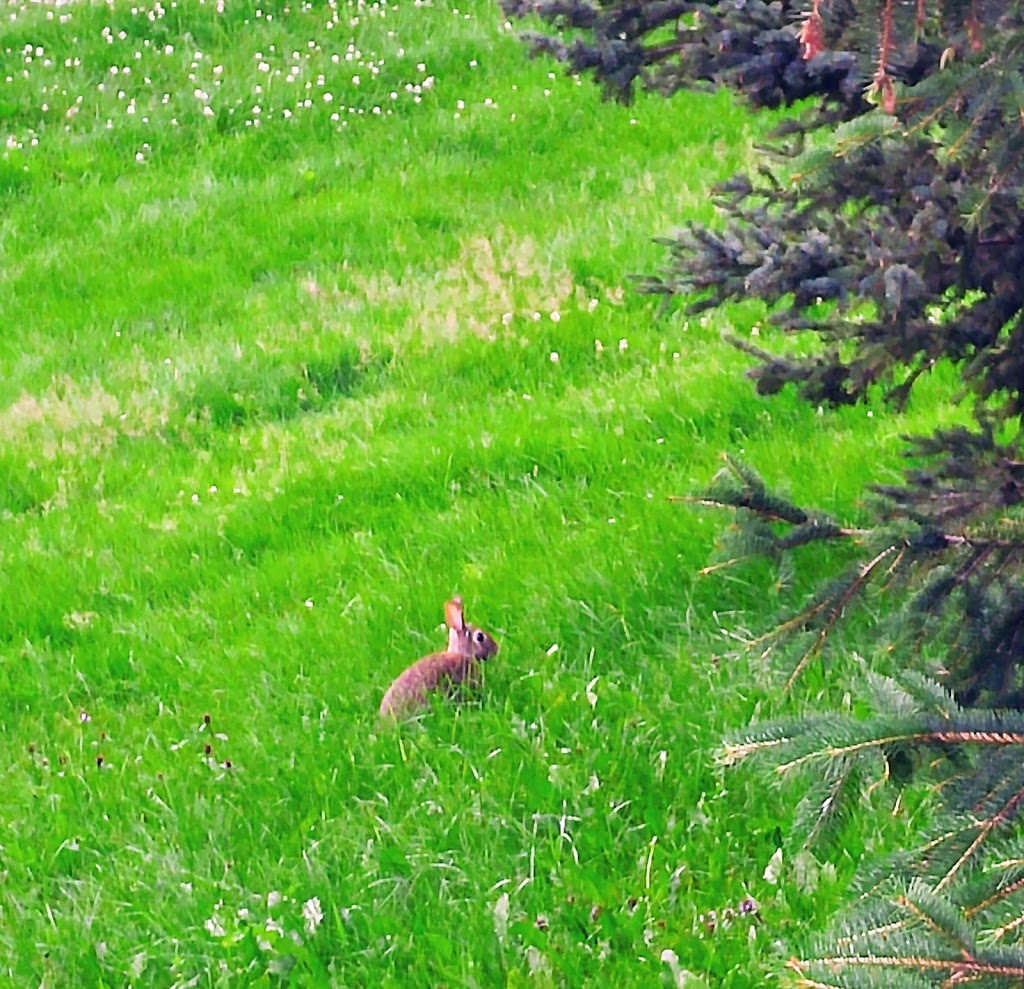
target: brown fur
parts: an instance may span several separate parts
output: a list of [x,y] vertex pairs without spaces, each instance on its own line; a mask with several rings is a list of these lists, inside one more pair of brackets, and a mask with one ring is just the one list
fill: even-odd
[[489,634],[464,621],[461,598],[456,596],[445,604],[445,617],[449,630],[448,649],[422,658],[402,672],[391,684],[380,705],[381,717],[404,715],[427,704],[431,693],[441,691],[450,696],[462,683],[477,684],[480,678],[479,663],[497,654],[498,644]]

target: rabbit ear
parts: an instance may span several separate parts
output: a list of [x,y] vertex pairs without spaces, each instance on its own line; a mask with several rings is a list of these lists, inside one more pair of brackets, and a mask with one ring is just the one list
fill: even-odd
[[446,624],[452,630],[459,632],[463,631],[465,627],[462,602],[461,597],[457,595],[445,603],[444,611]]

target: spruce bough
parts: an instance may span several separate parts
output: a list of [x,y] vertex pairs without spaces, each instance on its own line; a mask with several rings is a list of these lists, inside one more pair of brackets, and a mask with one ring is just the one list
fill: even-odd
[[[779,777],[806,772],[810,787],[800,809],[806,841],[823,839],[868,782],[902,776],[897,766],[922,767],[940,783],[941,807],[933,830],[917,847],[864,870],[855,908],[789,966],[803,985],[821,987],[970,985],[1009,986],[1024,982],[1024,952],[1016,945],[1024,903],[1024,855],[1018,819],[1024,800],[1024,663],[1024,452],[1021,435],[1024,397],[1024,22],[1020,2],[747,2],[504,0],[507,13],[537,18],[545,29],[525,35],[530,47],[595,80],[607,97],[628,101],[638,85],[669,96],[682,89],[730,87],[759,109],[812,101],[778,127],[758,174],[738,176],[715,190],[723,221],[714,228],[693,224],[665,239],[665,269],[642,278],[641,287],[692,315],[736,300],[760,300],[780,333],[800,339],[800,349],[731,340],[754,359],[750,374],[762,395],[791,388],[814,405],[847,405],[880,396],[902,407],[923,377],[942,364],[957,369],[972,425],[906,438],[907,468],[901,483],[870,489],[873,524],[854,528],[771,492],[753,469],[732,459],[696,501],[734,511],[738,519],[720,566],[765,553],[788,568],[797,549],[824,541],[848,543],[856,558],[762,640],[788,654],[787,685],[827,650],[836,628],[870,594],[883,590],[903,604],[890,622],[877,626],[878,645],[902,650],[906,671],[896,679],[867,674],[870,714],[824,714],[753,728],[723,748],[724,762],[765,758]],[[941,671],[914,659],[925,641],[944,651]]]

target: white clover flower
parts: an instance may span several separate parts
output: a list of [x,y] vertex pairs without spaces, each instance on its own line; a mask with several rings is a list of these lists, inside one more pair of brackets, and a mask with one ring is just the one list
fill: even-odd
[[302,914],[305,921],[305,927],[308,934],[313,935],[323,919],[323,913],[321,907],[320,901],[318,897],[313,897],[305,902],[302,909]]

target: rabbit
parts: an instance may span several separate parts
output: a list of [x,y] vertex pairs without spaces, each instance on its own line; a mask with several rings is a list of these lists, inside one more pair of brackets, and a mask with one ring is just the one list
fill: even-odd
[[475,682],[479,677],[478,662],[489,659],[498,652],[498,643],[485,631],[465,622],[461,597],[455,596],[444,605],[445,620],[449,630],[448,650],[423,657],[403,671],[393,682],[383,697],[380,707],[380,717],[401,716],[429,703],[429,694],[437,689],[451,695],[454,688],[466,681]]

